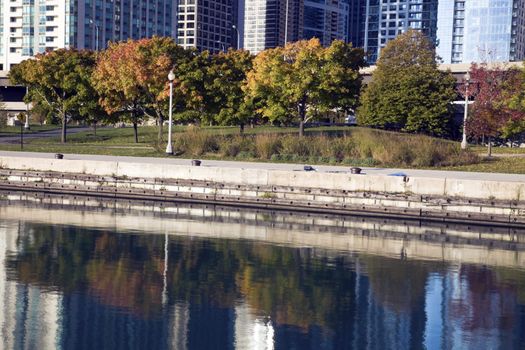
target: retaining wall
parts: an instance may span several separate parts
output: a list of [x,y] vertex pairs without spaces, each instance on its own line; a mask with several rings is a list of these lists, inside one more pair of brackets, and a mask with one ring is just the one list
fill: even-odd
[[258,207],[271,207],[310,211],[325,211],[343,213],[396,216],[406,218],[425,218],[437,220],[469,220],[497,224],[525,225],[525,182],[504,182],[443,178],[412,177],[316,172],[185,166],[169,164],[139,163],[126,162],[35,158],[0,157],[0,188],[33,190],[57,193],[71,193],[130,198],[150,198],[158,200],[178,200],[212,202]]

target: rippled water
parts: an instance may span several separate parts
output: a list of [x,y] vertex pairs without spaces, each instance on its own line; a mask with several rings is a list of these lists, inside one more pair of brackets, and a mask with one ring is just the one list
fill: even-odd
[[525,349],[525,274],[521,231],[483,232],[470,228],[446,228],[438,226],[331,217],[317,218],[210,208],[181,207],[160,210],[147,202],[141,210],[121,209],[114,203],[84,202],[89,208],[59,199],[49,204],[11,200],[4,198],[0,202],[0,331],[4,349],[411,349]]

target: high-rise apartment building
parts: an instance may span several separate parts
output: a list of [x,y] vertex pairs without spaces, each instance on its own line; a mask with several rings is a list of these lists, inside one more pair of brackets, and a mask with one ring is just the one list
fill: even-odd
[[522,60],[525,54],[524,11],[525,2],[521,0],[485,0],[481,1],[465,0],[440,0],[438,12],[437,53],[445,63],[497,62],[504,62]]
[[177,43],[186,48],[194,47],[200,50],[208,50],[212,52],[226,51],[230,47],[234,47],[234,34],[235,16],[233,14],[233,8],[237,8],[237,4],[234,4],[233,0],[179,0],[178,4]]
[[175,36],[176,9],[172,0],[0,0],[0,70],[8,70],[12,64],[16,64],[36,54],[61,48],[75,47],[81,49],[103,49],[109,41],[117,41],[155,36]]
[[304,10],[303,0],[245,0],[243,9],[244,19],[242,22],[243,40],[243,48],[255,54],[265,49],[282,46],[287,42],[299,41],[302,37],[302,26]]
[[348,10],[349,6],[347,0],[245,0],[243,10],[244,19],[243,24],[243,47],[253,53],[257,53],[265,49],[283,45],[288,42],[318,37],[323,45],[328,45],[335,39],[347,41],[348,29]]
[[379,56],[381,49],[385,46],[387,42],[393,39],[398,35],[410,29],[420,30],[424,33],[433,41],[435,41],[437,29],[438,0],[354,0],[350,5],[349,41],[353,42],[354,46],[363,47],[367,53],[367,61],[373,64]]
[[307,39],[315,37],[319,38],[322,44],[326,46],[336,39],[348,41],[348,23],[349,5],[347,1],[339,0],[304,0],[304,11],[303,34],[303,38]]

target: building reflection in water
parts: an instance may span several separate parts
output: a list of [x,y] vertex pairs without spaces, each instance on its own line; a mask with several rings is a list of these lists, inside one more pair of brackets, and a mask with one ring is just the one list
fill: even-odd
[[138,232],[88,228],[39,222],[7,220],[0,217],[0,329],[4,349],[33,348],[101,349],[105,348],[242,349],[335,348],[380,349],[439,348],[444,349],[467,348],[517,349],[525,347],[525,271],[518,268],[466,264],[459,261],[441,262],[379,256],[351,251],[334,251],[312,247],[295,247],[247,240],[217,239],[180,236],[149,234],[148,229]]

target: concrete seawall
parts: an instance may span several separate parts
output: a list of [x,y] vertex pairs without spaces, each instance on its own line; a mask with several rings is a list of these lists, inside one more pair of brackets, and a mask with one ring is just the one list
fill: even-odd
[[345,172],[312,172],[205,166],[199,167],[165,163],[134,163],[129,161],[87,160],[15,157],[0,156],[0,189],[19,189],[58,193],[96,195],[108,197],[137,198],[171,201],[196,201],[257,207],[271,207],[297,210],[396,216],[396,217],[454,221],[473,221],[495,225],[525,225],[525,183],[517,181],[494,181],[464,178],[369,175],[358,175]]

